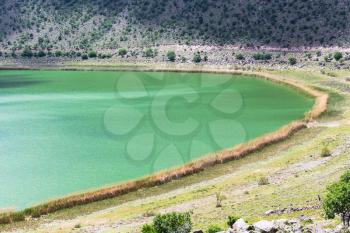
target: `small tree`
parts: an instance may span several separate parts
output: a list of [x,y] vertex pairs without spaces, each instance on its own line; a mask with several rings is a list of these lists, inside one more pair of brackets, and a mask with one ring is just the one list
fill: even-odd
[[335,52],[333,56],[336,61],[339,61],[343,56],[341,52]]
[[118,55],[123,56],[125,56],[127,54],[127,50],[124,48],[120,48],[118,51]]
[[28,47],[25,47],[21,55],[22,57],[26,57],[29,58],[33,57],[34,54],[33,53],[30,47],[26,46]]
[[87,60],[88,59],[88,55],[86,54],[84,54],[81,56],[82,60]]
[[97,56],[97,55],[96,51],[90,51],[88,54],[89,58],[96,58]]
[[176,55],[174,51],[168,51],[167,53],[167,57],[169,61],[174,62],[176,59]]
[[245,59],[243,55],[241,53],[237,53],[239,54],[236,54],[235,58],[238,60],[244,60]]
[[43,51],[39,51],[38,53],[38,57],[45,57],[46,55],[47,54]]
[[327,192],[324,200],[322,204],[325,213],[325,217],[329,219],[334,219],[336,215],[340,215],[344,227],[348,228],[350,221],[350,170],[341,177],[339,182],[333,184],[327,187]]
[[191,218],[189,213],[178,213],[172,212],[174,213],[170,213],[162,215],[158,215],[154,218],[153,222],[153,226],[156,233],[187,233],[191,232],[192,225]]
[[144,56],[148,58],[153,58],[155,55],[155,51],[153,49],[149,48],[147,48],[144,52]]
[[297,63],[297,59],[294,57],[289,57],[288,62],[290,65],[295,65]]
[[193,61],[196,63],[200,63],[202,59],[200,53],[198,52],[194,54]]

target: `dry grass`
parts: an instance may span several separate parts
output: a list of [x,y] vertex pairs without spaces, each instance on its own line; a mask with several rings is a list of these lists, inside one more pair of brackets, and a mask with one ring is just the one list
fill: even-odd
[[155,174],[141,179],[128,182],[105,188],[98,190],[70,196],[52,201],[27,209],[23,212],[11,213],[5,213],[0,215],[0,223],[4,224],[23,220],[25,216],[37,217],[63,209],[111,198],[143,188],[151,187],[169,182],[173,180],[199,172],[206,168],[214,165],[241,158],[253,152],[259,151],[269,144],[284,140],[292,135],[299,130],[306,127],[306,121],[317,117],[327,110],[328,95],[297,82],[292,81],[275,75],[265,73],[236,71],[228,70],[220,70],[202,69],[198,70],[178,69],[173,70],[167,69],[157,69],[157,71],[197,72],[222,73],[249,75],[267,79],[276,82],[290,86],[299,90],[315,98],[315,103],[312,109],[303,120],[293,122],[283,127],[276,131],[235,147],[214,153],[177,168],[159,172]]

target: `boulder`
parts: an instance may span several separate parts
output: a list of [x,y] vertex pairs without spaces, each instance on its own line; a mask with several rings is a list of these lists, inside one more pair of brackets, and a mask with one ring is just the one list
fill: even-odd
[[257,222],[253,225],[255,229],[257,232],[272,233],[276,232],[277,230],[273,222],[271,221],[264,220]]
[[238,219],[232,226],[232,231],[235,232],[244,232],[248,230],[249,226],[242,218]]

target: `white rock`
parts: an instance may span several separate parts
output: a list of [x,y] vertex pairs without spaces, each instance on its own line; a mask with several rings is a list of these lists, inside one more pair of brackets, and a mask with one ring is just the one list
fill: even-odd
[[273,232],[273,231],[275,228],[274,223],[271,221],[264,220],[257,222],[253,225],[256,231],[257,230],[261,232]]
[[249,226],[242,218],[240,219],[238,219],[232,226],[233,233],[234,232],[243,232],[248,231],[246,230],[250,227]]

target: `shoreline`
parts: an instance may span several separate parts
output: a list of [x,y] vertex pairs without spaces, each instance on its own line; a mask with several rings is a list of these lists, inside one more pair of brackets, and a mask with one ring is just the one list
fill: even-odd
[[119,196],[142,188],[151,187],[169,182],[173,180],[199,172],[208,167],[241,158],[251,153],[259,150],[272,143],[281,141],[289,137],[299,130],[305,128],[308,120],[318,117],[327,110],[328,94],[316,90],[304,84],[286,79],[276,75],[269,74],[262,72],[236,71],[231,70],[209,69],[202,68],[198,69],[178,68],[153,68],[136,71],[191,72],[214,73],[247,75],[265,79],[282,84],[287,85],[298,90],[314,98],[315,102],[312,108],[306,115],[305,119],[292,122],[271,133],[262,136],[237,146],[218,152],[209,154],[200,159],[191,162],[180,167],[159,172],[143,178],[119,184],[113,185],[92,191],[83,192],[79,194],[74,194],[38,205],[19,212],[11,212],[0,214],[0,224],[23,220],[23,218],[15,218],[21,214],[27,216],[38,217],[42,215],[54,212],[58,210]]

